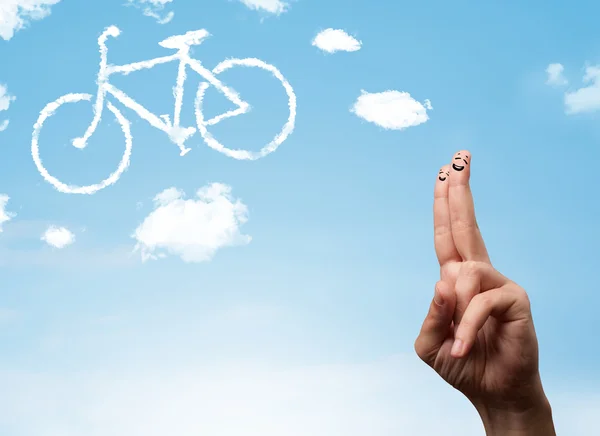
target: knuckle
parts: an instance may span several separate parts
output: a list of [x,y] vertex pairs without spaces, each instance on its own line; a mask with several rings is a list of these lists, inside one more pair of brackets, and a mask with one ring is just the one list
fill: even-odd
[[476,295],[473,297],[472,302],[479,309],[486,309],[490,308],[493,304],[493,302],[490,294],[485,292]]
[[468,261],[464,261],[461,266],[461,274],[467,276],[475,276],[479,274],[482,268],[482,263],[477,261],[470,260]]
[[512,291],[513,291],[517,299],[524,308],[529,311],[531,310],[531,302],[529,296],[525,290],[525,289],[515,284],[512,287]]

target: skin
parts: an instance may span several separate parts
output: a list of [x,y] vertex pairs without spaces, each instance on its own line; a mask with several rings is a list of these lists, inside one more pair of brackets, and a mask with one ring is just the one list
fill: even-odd
[[464,151],[463,152],[459,152],[454,156],[452,164],[452,168],[457,171],[462,171],[466,168],[465,167],[469,165],[469,161],[470,157],[468,152]]
[[448,170],[443,168],[439,170],[438,176],[438,180],[444,182],[442,181],[446,181],[450,174]]
[[439,170],[434,191],[434,235],[435,249],[440,268],[440,278],[435,287],[434,297],[415,345],[416,354],[447,382],[466,396],[479,412],[488,436],[555,436],[550,405],[543,391],[538,364],[538,344],[527,293],[524,289],[497,271],[492,265],[475,216],[474,202],[469,184],[471,165],[471,153],[463,149],[454,155],[450,163]]

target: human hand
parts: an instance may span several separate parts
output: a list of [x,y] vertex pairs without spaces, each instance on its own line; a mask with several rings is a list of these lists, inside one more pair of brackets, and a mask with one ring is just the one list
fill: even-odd
[[467,150],[454,154],[451,164],[443,167],[438,174],[434,195],[434,228],[435,248],[440,266],[440,281],[436,284],[434,298],[415,344],[415,350],[420,358],[431,367],[447,382],[466,396],[474,405],[481,416],[488,435],[555,435],[550,408],[542,387],[538,366],[538,345],[527,294],[524,289],[495,270],[491,263],[475,217],[474,204],[469,184],[471,155]]

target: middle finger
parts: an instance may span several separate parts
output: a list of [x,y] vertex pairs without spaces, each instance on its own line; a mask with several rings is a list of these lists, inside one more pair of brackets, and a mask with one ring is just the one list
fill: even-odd
[[471,152],[463,150],[456,153],[453,158],[451,164],[451,174],[449,178],[449,186],[448,201],[449,205],[452,234],[455,245],[463,260],[468,261],[480,261],[490,263],[489,257],[475,217],[474,203],[469,184],[470,172]]

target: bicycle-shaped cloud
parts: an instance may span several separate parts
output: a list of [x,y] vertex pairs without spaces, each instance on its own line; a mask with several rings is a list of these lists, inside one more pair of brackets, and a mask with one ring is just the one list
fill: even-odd
[[[46,119],[54,114],[62,104],[92,100],[92,94],[67,94],[50,103],[42,110],[34,128],[32,140],[32,153],[33,159],[42,176],[58,190],[65,193],[84,194],[92,194],[116,182],[129,165],[132,148],[132,139],[129,122],[111,102],[106,100],[107,95],[112,96],[123,105],[136,113],[154,127],[167,133],[170,139],[179,147],[181,157],[190,151],[184,144],[197,130],[193,127],[181,127],[180,120],[187,66],[206,80],[199,84],[195,101],[195,113],[198,130],[208,146],[232,158],[252,160],[258,159],[276,150],[294,129],[296,113],[296,97],[291,86],[277,68],[258,59],[253,58],[239,59],[229,59],[220,63],[211,71],[206,68],[197,60],[189,56],[190,47],[201,43],[210,34],[205,30],[192,31],[182,35],[172,36],[159,43],[162,47],[177,50],[175,54],[150,60],[118,66],[108,64],[106,42],[109,36],[116,37],[121,33],[116,26],[109,26],[98,39],[101,56],[100,68],[97,80],[98,90],[93,108],[94,118],[82,137],[73,140],[72,145],[80,149],[84,148],[100,122],[105,105],[118,121],[125,136],[125,152],[116,170],[101,182],[87,186],[77,186],[67,185],[48,173],[40,160],[38,139],[40,132]],[[282,83],[289,99],[289,118],[281,131],[275,136],[273,140],[257,152],[227,148],[217,141],[207,129],[225,119],[246,113],[250,110],[250,105],[241,99],[237,92],[220,81],[215,75],[235,66],[256,67],[269,71]],[[174,92],[175,102],[173,122],[167,114],[157,116],[110,83],[108,78],[113,74],[125,74],[174,61],[180,62]],[[238,108],[207,120],[202,113],[204,93],[211,84]]]

